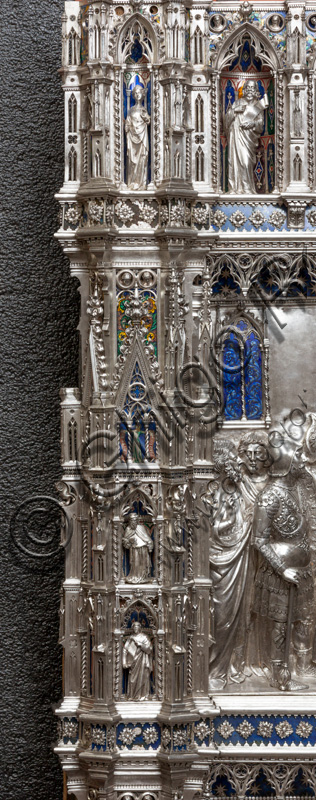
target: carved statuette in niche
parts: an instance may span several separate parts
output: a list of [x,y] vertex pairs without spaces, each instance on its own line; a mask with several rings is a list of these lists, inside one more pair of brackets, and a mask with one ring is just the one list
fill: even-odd
[[149,148],[148,135],[148,126],[150,122],[150,117],[143,105],[143,100],[145,95],[145,91],[140,85],[136,85],[132,92],[132,96],[136,103],[130,108],[125,124],[127,148],[127,185],[131,190],[145,189],[147,184],[147,172]]
[[262,132],[264,123],[264,109],[269,104],[265,94],[261,99],[256,81],[250,80],[245,83],[242,95],[227,111],[225,118],[228,142],[228,180],[229,192],[238,194],[245,193],[256,193],[253,170],[256,162],[256,150],[259,138]]
[[128,669],[128,675],[127,698],[130,700],[148,700],[150,693],[150,676],[152,669],[152,646],[149,637],[142,631],[140,622],[134,622],[132,626],[132,633],[127,639],[124,645],[123,652],[123,668]]
[[128,524],[122,541],[124,548],[129,551],[130,561],[130,569],[126,579],[128,583],[142,583],[151,580],[151,559],[150,554],[153,549],[153,542],[150,536],[148,529],[137,514],[133,513],[129,515]]

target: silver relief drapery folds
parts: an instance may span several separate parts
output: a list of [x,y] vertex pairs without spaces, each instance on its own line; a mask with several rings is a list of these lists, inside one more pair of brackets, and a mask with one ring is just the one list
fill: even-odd
[[316,298],[315,75],[316,7],[293,0],[267,7],[266,2],[216,3],[85,2],[66,0],[62,24],[62,79],[65,98],[65,178],[58,196],[61,212],[57,236],[81,285],[81,343],[80,386],[61,391],[63,476],[60,485],[61,498],[73,520],[73,534],[66,547],[65,578],[61,594],[61,642],[64,649],[64,697],[57,711],[61,725],[56,748],[65,771],[68,797],[84,800],[191,800],[198,797],[315,796],[316,696],[315,590],[316,502],[316,432],[314,370]]

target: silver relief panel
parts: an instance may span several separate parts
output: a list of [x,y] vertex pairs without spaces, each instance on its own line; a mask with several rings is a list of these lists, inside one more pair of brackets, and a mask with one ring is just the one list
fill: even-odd
[[314,161],[315,137],[314,9],[291,1],[269,9],[264,3],[216,4],[216,9],[199,4],[101,3],[66,0],[62,23],[62,80],[65,98],[65,178],[59,194],[60,226],[57,236],[81,285],[81,386],[61,390],[63,476],[59,486],[62,507],[71,524],[66,544],[65,578],[61,593],[60,640],[64,649],[64,696],[57,710],[60,724],[57,748],[66,776],[68,797],[78,800],[188,800],[199,797],[315,797],[316,777],[314,768],[316,667],[315,619],[316,475],[316,409],[314,362],[316,262],[315,253],[316,203]]

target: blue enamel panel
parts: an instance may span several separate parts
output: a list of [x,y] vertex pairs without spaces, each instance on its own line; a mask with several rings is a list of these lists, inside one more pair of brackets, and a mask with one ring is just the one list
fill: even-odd
[[246,340],[244,351],[245,394],[245,409],[247,419],[260,419],[263,413],[262,398],[262,358],[258,336],[252,331],[249,335]]
[[241,362],[240,345],[234,333],[230,333],[224,344],[223,353],[223,390],[224,410],[225,418],[229,420],[237,420],[241,418],[242,414],[242,394],[241,371]]

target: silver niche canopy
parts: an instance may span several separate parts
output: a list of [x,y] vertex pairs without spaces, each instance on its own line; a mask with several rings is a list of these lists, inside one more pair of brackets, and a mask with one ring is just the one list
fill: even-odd
[[60,610],[60,640],[64,650],[63,699],[56,711],[60,721],[57,749],[65,774],[66,800],[204,800],[214,797],[309,798],[316,794],[316,647],[315,643],[316,455],[315,337],[316,323],[315,59],[316,55],[316,6],[296,0],[285,2],[175,2],[66,0],[62,23],[62,82],[65,100],[65,176],[59,193],[60,227],[57,234],[81,293],[79,386],[61,389],[62,438],[62,500],[73,521],[73,535],[67,547]]

